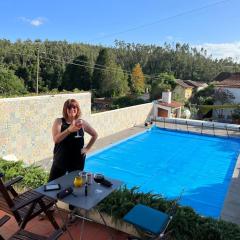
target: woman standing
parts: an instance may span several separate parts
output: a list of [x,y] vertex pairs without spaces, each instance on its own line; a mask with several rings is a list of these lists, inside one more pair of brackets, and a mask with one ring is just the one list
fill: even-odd
[[[76,99],[69,99],[64,103],[63,110],[63,117],[55,120],[52,127],[52,133],[54,144],[55,142],[54,151],[53,164],[50,171],[49,182],[63,175],[67,172],[70,172],[76,170],[84,170],[85,158],[87,153],[90,149],[96,140],[98,135],[96,131],[84,120],[80,119],[81,115],[81,112],[79,104]],[[84,132],[87,132],[91,137],[91,138],[87,145],[84,148]]]

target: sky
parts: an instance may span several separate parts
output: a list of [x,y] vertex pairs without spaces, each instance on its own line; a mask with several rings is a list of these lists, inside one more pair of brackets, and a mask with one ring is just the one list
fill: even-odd
[[33,40],[37,39],[46,40],[65,40],[69,42],[96,44],[101,44],[105,46],[114,46],[114,40],[120,40],[129,43],[133,43],[163,45],[165,41],[170,44],[181,43],[186,43],[198,48],[204,47],[214,58],[219,58],[232,57],[234,61],[240,62],[240,30],[239,26],[240,22],[240,0],[132,0],[123,0],[119,1],[113,0],[41,0],[0,0],[0,38],[8,39],[14,42],[18,39],[24,40],[29,39]]

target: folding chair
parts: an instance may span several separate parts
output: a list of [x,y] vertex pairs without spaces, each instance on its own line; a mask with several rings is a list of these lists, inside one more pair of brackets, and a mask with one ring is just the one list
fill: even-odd
[[[166,230],[169,224],[172,219],[172,216],[155,209],[152,208],[141,204],[139,204],[134,207],[124,216],[123,220],[127,222],[132,224],[138,228],[152,235],[150,239],[159,239],[163,238]],[[128,237],[129,240],[136,240],[140,238],[132,237]]]
[[[177,204],[181,198],[183,194],[183,190],[180,195],[174,202],[171,208],[168,213],[166,213],[141,204],[138,204],[131,209],[123,218],[123,220],[134,225],[136,228],[141,230],[147,233],[147,235],[150,235],[150,239],[154,240],[157,239],[163,239],[167,235],[166,231],[176,211]],[[140,238],[129,236],[131,237],[128,237],[129,240],[140,240]]]
[[[32,233],[28,231],[21,229],[18,231],[9,238],[8,240],[55,240],[59,238],[62,235],[63,231],[61,229],[55,230],[53,234],[49,237],[40,236],[40,235]],[[0,219],[0,227],[7,222],[10,218],[7,214]],[[0,240],[4,240],[4,239],[0,234]]]
[[48,197],[46,197],[32,190],[27,191],[21,194],[18,194],[13,187],[14,184],[22,180],[22,177],[18,177],[5,183],[4,184],[2,179],[3,175],[0,172],[0,210],[1,210],[13,216],[16,220],[21,229],[24,229],[27,223],[32,219],[37,216],[41,213],[44,212],[55,229],[59,229],[59,226],[55,220],[51,211],[48,209],[53,206],[56,201]]

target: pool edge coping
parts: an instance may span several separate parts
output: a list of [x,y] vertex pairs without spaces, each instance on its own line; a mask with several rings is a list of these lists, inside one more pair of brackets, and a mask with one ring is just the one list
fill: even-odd
[[232,222],[237,224],[240,225],[240,177],[240,154],[239,154],[235,165],[230,183],[226,195],[220,215],[219,219]]

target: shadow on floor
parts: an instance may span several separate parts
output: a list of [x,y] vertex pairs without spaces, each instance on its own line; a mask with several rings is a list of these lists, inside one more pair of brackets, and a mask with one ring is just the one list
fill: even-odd
[[[110,238],[110,235],[106,227],[100,224],[92,222],[85,221],[83,234],[83,240],[106,240]],[[50,236],[54,230],[50,222],[46,219],[40,221],[38,218],[35,218],[31,221],[30,221],[26,227],[26,230],[45,236]],[[2,236],[7,240],[12,234],[18,230],[18,226],[14,218],[11,218],[5,225],[1,227],[0,232]],[[72,235],[74,240],[76,239],[80,239],[81,220],[77,219],[75,223],[71,224],[68,228]],[[115,240],[127,240],[127,234],[113,229],[109,229]],[[58,239],[63,240],[69,240],[70,238],[67,232],[66,232]],[[55,217],[60,226],[62,226],[62,221],[58,213],[56,211]],[[2,211],[0,211],[0,218],[6,214]],[[63,215],[66,217],[66,211]]]

